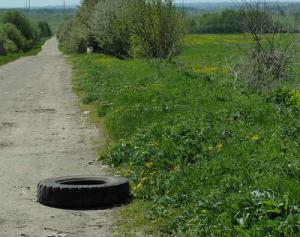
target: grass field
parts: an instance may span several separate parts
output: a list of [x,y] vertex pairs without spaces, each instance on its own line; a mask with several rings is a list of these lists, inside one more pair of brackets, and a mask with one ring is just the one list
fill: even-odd
[[300,102],[300,91],[289,89],[290,85],[300,83],[297,76],[293,82],[266,92],[251,92],[237,87],[225,64],[233,61],[241,54],[235,44],[240,44],[246,49],[249,45],[249,38],[241,35],[190,35],[185,38],[182,53],[172,62],[136,59],[123,60],[100,54],[72,56],[75,68],[74,87],[81,96],[85,104],[93,106],[103,121],[110,136],[111,143],[101,155],[101,159],[113,166],[114,172],[130,178],[134,200],[132,204],[121,209],[120,227],[116,231],[121,236],[300,236],[300,159],[299,154],[300,126],[299,122]]
[[24,52],[9,54],[5,56],[0,56],[0,66],[16,60],[22,57],[31,56],[37,55],[41,50],[43,45],[48,38],[42,38],[44,39],[40,39],[39,42],[36,43],[35,48],[34,46],[31,50]]

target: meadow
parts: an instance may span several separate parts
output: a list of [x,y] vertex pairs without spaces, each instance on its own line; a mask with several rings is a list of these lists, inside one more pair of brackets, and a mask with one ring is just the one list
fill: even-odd
[[247,90],[236,83],[227,65],[236,62],[242,53],[240,48],[247,49],[251,41],[247,35],[189,35],[185,37],[181,53],[172,60],[148,59],[128,59],[124,60],[102,54],[73,55],[72,60],[75,70],[73,83],[84,104],[93,110],[94,117],[99,118],[105,126],[109,135],[109,144],[99,157],[103,162],[111,165],[114,173],[130,178],[133,197],[133,204],[122,208],[116,215],[120,216],[116,233],[120,236],[288,236],[300,236],[300,170],[299,147],[300,133],[299,116],[300,108],[299,77],[296,69],[294,79],[290,82],[282,82],[272,89],[264,92]]

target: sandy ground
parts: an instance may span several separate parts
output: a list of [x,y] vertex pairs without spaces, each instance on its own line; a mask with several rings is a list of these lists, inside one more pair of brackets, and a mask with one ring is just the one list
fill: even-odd
[[86,211],[79,211],[63,210],[45,207],[36,202],[36,184],[42,179],[57,176],[89,174],[89,175],[102,174],[106,171],[95,160],[96,156],[93,150],[94,140],[101,138],[101,132],[87,122],[87,117],[78,107],[78,100],[72,91],[70,82],[71,78],[71,67],[66,63],[65,59],[57,49],[57,41],[54,37],[45,44],[41,53],[37,56],[24,58],[4,66],[0,67],[0,237],[15,237],[19,236],[28,237],[95,237],[110,236],[109,232],[112,221],[112,210]]

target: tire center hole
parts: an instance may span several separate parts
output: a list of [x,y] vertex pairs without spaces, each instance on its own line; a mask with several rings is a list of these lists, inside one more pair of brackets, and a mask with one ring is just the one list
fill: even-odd
[[68,180],[60,182],[61,184],[68,185],[100,185],[105,183],[105,181],[99,180]]

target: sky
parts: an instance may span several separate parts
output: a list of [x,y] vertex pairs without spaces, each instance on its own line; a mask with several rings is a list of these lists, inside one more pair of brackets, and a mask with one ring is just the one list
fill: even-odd
[[[63,0],[31,0],[31,6],[35,7],[48,6],[52,6],[63,5]],[[16,7],[25,7],[26,3],[26,0],[0,0],[0,8],[7,7],[7,8]],[[184,0],[186,2],[196,2],[194,3],[201,2],[216,2],[233,1],[231,0]],[[80,2],[80,0],[64,0],[66,1],[66,5],[78,5]],[[295,2],[300,1],[300,0],[286,0],[284,1]],[[182,2],[183,0],[177,0],[178,2]],[[281,0],[283,1],[285,0]]]

